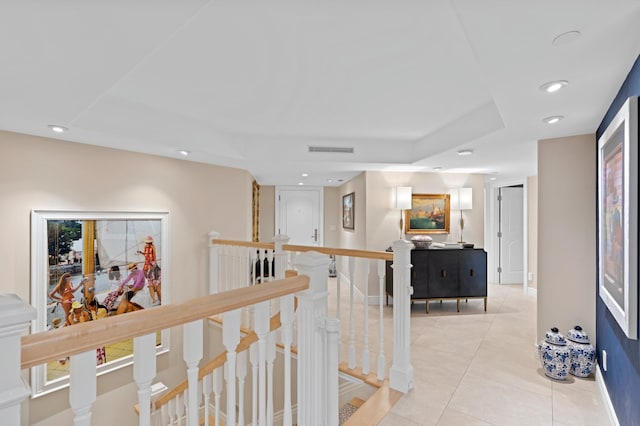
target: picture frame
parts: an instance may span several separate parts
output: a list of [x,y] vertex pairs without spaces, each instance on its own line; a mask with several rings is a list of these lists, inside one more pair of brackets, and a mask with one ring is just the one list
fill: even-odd
[[[89,320],[102,320],[106,317],[170,303],[169,226],[169,214],[165,212],[107,212],[32,210],[31,215],[31,302],[37,312],[36,319],[32,321],[32,334]],[[56,391],[69,385],[69,360],[64,358],[31,368],[31,384],[34,398]],[[130,340],[96,349],[96,374],[102,375],[133,363],[133,342]],[[156,333],[156,355],[170,351],[169,329]],[[81,307],[74,308],[76,301]],[[145,284],[140,288],[141,281]]]
[[405,234],[448,234],[450,231],[450,194],[412,194],[412,208],[405,211],[404,230]]
[[630,97],[625,102],[598,141],[598,279],[599,295],[611,314],[629,339],[637,339],[638,319],[638,274],[637,270],[638,224],[637,210],[638,206],[637,190],[638,174],[638,101],[637,97]]
[[354,230],[354,224],[355,200],[355,193],[351,191],[351,193],[344,195],[342,199],[342,225],[344,229]]

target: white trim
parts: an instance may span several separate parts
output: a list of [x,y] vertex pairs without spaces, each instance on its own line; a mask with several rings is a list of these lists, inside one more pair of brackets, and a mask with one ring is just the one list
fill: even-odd
[[617,418],[610,396],[606,387],[600,368],[598,363],[596,366],[596,381],[604,407],[608,415],[611,425],[616,426],[621,426]]
[[[350,282],[348,276],[341,272],[340,273],[340,282],[342,286],[349,290]],[[364,302],[364,294],[360,291],[356,285],[354,285],[354,293],[355,299],[361,302]]]

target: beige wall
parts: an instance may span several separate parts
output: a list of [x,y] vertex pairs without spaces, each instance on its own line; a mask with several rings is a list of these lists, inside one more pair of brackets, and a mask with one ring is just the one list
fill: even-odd
[[260,242],[271,243],[275,235],[275,186],[265,186],[260,186],[260,233],[259,238]]
[[[2,219],[0,227],[4,242],[0,247],[0,267],[4,275],[0,287],[0,292],[14,293],[30,302],[30,214],[33,209],[93,211],[169,211],[169,227],[171,275],[165,280],[171,283],[171,300],[177,302],[204,295],[208,288],[208,232],[214,230],[224,232],[225,238],[250,239],[252,177],[246,171],[140,154],[0,131],[0,199],[2,203]],[[98,378],[99,397],[94,407],[92,425],[138,424],[132,407],[137,398],[136,387],[132,380],[132,368],[128,367]],[[67,389],[24,403],[28,424],[43,425],[72,424]],[[159,357],[157,379],[172,387],[185,378],[180,330],[171,330],[171,353]],[[119,407],[115,417],[113,407]]]
[[324,187],[324,246],[329,247],[339,247],[339,234],[342,227],[341,216],[341,205],[342,199],[340,195],[340,188],[336,187]]
[[[484,176],[480,174],[415,173],[395,172],[367,172],[367,231],[366,250],[385,250],[394,241],[400,238],[400,211],[393,208],[393,189],[397,186],[411,186],[413,194],[444,194],[457,187],[471,187],[473,191],[473,210],[463,212],[463,217],[465,221],[464,240],[473,243],[478,247],[484,247]],[[459,217],[459,211],[452,211],[451,222],[451,232],[447,234],[430,234],[434,241],[459,241],[459,229],[457,225]],[[412,235],[405,235],[405,239],[410,239]]]
[[537,289],[537,260],[538,238],[538,176],[532,176],[527,178],[527,198],[528,238],[528,278],[530,275],[532,279],[528,279],[528,288]]
[[[343,185],[338,189],[339,205],[338,238],[339,248],[358,249],[366,249],[367,227],[366,219],[367,205],[366,180],[366,174],[362,173]],[[355,192],[354,229],[352,230],[342,228],[342,197],[352,192]]]
[[594,341],[596,330],[595,326],[596,236],[596,144],[594,134],[538,141],[538,221],[541,225],[538,229],[538,296],[537,329],[539,338],[544,337],[544,332],[556,325],[563,334],[576,325],[581,325]]

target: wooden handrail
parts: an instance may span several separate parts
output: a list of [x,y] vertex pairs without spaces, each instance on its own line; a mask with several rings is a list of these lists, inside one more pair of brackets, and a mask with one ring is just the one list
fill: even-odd
[[211,239],[212,244],[221,245],[235,246],[246,247],[253,247],[257,249],[269,249],[274,250],[274,243],[266,243],[254,242],[235,240]]
[[53,360],[88,351],[103,346],[194,321],[308,289],[310,279],[306,276],[297,276],[254,286],[232,290],[174,304],[134,312],[44,332],[22,336],[21,368],[25,369]]
[[[370,251],[364,250],[345,249],[314,246],[309,246],[285,244],[282,248],[287,251],[292,251],[303,252],[314,251],[328,255],[345,256],[393,261],[393,253],[389,252]],[[263,249],[274,249],[274,243],[263,243],[233,240],[212,239],[212,244],[248,247],[253,247]]]
[[375,259],[393,261],[393,252],[385,252],[361,250],[347,249],[334,248],[285,244],[283,246],[283,250],[290,251],[302,252],[315,251],[321,253],[330,255],[355,257],[371,259]]

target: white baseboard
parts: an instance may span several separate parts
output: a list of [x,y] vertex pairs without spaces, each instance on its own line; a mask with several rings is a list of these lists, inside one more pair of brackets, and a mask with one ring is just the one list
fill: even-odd
[[620,426],[620,424],[615,413],[615,409],[614,408],[607,389],[598,363],[596,366],[596,383],[597,383],[601,398],[603,402],[610,421],[612,426]]
[[537,296],[537,288],[528,287],[527,290],[527,295],[532,296],[538,297]]

